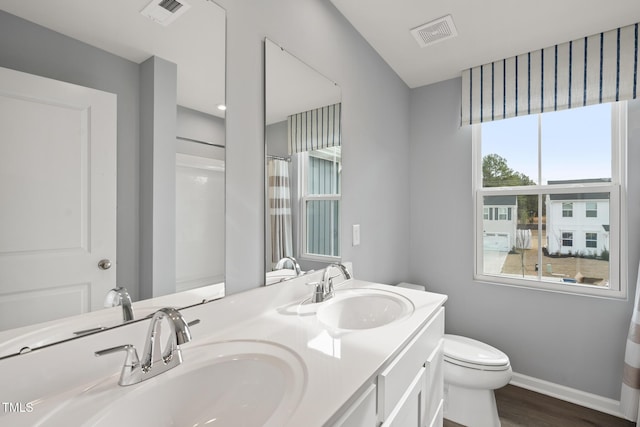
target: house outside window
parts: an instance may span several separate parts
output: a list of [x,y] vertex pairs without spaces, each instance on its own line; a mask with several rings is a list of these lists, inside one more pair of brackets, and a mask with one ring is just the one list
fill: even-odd
[[341,146],[335,146],[318,150],[305,152],[301,157],[302,165],[301,177],[302,181],[300,186],[303,190],[301,201],[301,215],[302,258],[325,261],[340,260],[340,232],[341,168]]
[[[625,236],[621,232],[625,219],[625,204],[626,102],[621,102],[499,120],[473,125],[474,159],[474,188],[476,225],[474,278],[479,281],[570,293],[623,298],[626,294],[626,274],[622,274]],[[491,210],[498,207],[498,219],[509,215],[505,205],[496,205],[497,199],[513,198],[511,221],[491,221]],[[502,224],[503,228],[497,230],[491,223]],[[579,152],[580,162],[572,161]]]

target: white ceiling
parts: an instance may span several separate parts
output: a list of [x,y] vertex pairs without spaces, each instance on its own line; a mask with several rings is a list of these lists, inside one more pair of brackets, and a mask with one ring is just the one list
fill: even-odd
[[225,10],[209,0],[185,0],[191,8],[172,23],[165,27],[154,22],[139,13],[151,0],[67,0],[45,1],[2,0],[0,7],[7,12],[84,42],[139,64],[154,55],[178,64],[178,104],[196,110],[219,116],[224,115],[216,106],[225,103]]
[[[483,0],[367,0],[330,0],[410,88],[414,88],[459,76],[461,70],[598,33],[640,21],[640,0],[634,0]],[[424,48],[420,48],[409,31],[418,26],[448,14],[452,15],[458,34],[456,38],[448,39]]]

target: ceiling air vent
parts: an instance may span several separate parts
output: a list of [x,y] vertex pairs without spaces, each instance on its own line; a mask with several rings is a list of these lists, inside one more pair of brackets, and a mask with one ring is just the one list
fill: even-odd
[[140,13],[144,16],[164,26],[166,26],[172,22],[189,9],[190,7],[187,3],[181,0],[180,1],[174,0],[154,0],[146,6]]
[[451,15],[447,15],[415,28],[410,31],[420,46],[421,47],[425,47],[453,37],[457,36],[457,32]]

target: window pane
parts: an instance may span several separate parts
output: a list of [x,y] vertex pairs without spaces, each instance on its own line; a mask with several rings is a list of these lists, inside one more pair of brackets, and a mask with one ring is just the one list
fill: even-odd
[[[595,256],[599,256],[604,249],[609,250],[608,238],[609,230],[609,207],[610,195],[607,191],[602,193],[582,193],[552,194],[547,196],[545,201],[548,236],[548,242],[547,246],[549,253],[566,255],[571,254]],[[566,216],[566,207],[569,203],[573,208],[573,216]],[[573,245],[566,244],[565,240],[570,239],[565,236],[573,232]],[[596,247],[586,245],[586,238],[593,242],[598,241]],[[596,211],[600,215],[592,216],[587,213]],[[579,236],[586,236],[582,241]]]
[[542,138],[542,157],[541,161],[543,185],[559,180],[611,179],[611,104],[601,104],[592,106],[542,114],[541,118]]
[[[501,220],[497,217],[492,220],[483,219],[483,262],[481,274],[524,279],[534,282],[541,280],[560,284],[579,283],[600,286],[609,286],[609,193],[546,194],[543,199],[543,213],[539,216],[537,212],[538,196],[524,195],[502,196],[483,196],[484,208],[496,208],[500,211],[509,204],[513,211],[519,213],[510,221]],[[597,203],[599,218],[590,218],[585,215],[587,203]],[[568,217],[563,215],[568,203],[572,206],[573,217]]]
[[482,124],[482,151],[483,187],[531,185],[536,184],[538,179],[538,124],[536,115],[531,115],[485,123]]
[[324,149],[309,152],[308,159],[307,182],[307,194],[311,195],[330,194],[340,194],[341,159],[340,156],[340,147],[332,147]]
[[338,233],[340,228],[339,219],[339,201],[333,200],[311,200],[307,202],[307,215],[306,219],[307,235],[306,241],[307,245],[306,252],[310,254],[329,256],[340,256],[339,238]]
[[[537,216],[538,195],[510,195],[508,196],[483,196],[484,208],[494,208],[500,212],[498,216],[488,220],[483,220],[483,255],[484,263],[483,268],[485,274],[495,274],[511,276],[522,274],[522,263],[515,260],[507,266],[506,261],[510,254],[521,254],[523,258],[519,260],[534,265],[537,259],[538,214]],[[529,266],[525,267],[526,274],[535,274],[534,270],[528,271]],[[512,215],[505,214],[510,210]]]
[[[610,193],[603,193],[582,193],[554,194],[546,196],[546,232],[547,234],[544,267],[552,271],[547,276],[560,278],[565,282],[574,282],[607,286],[609,281],[609,211]],[[572,200],[573,216],[567,217],[563,215],[563,206],[567,204],[567,200]],[[588,211],[597,211],[598,216],[589,216]]]

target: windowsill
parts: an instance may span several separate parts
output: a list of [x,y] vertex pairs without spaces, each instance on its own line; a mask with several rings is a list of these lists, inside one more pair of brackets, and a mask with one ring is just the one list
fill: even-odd
[[[548,282],[536,282],[532,283],[531,281],[500,277],[498,282],[497,277],[488,275],[474,275],[473,282],[484,284],[502,286],[538,291],[556,293],[579,296],[618,300],[626,300],[627,296],[625,291],[605,288],[599,286],[568,283],[556,284]],[[627,287],[622,286],[623,289]]]
[[341,262],[342,258],[340,257],[327,256],[317,255],[304,254],[300,256],[301,261],[302,260],[309,261],[321,262],[332,263],[337,263]]

